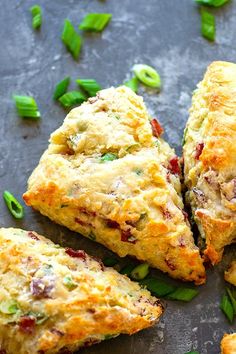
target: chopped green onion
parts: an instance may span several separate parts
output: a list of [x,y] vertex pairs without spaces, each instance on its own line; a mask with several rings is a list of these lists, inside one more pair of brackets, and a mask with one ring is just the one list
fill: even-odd
[[188,302],[192,300],[194,297],[198,295],[199,291],[195,289],[180,287],[178,288],[172,292],[173,293],[168,294],[167,299],[172,300],[184,301]]
[[142,280],[148,275],[149,271],[149,265],[146,263],[142,263],[134,268],[130,274],[130,277],[135,280]]
[[136,64],[135,66],[134,64],[133,70],[136,76],[141,82],[150,87],[156,88],[160,89],[161,85],[161,81],[160,77],[158,73],[155,69],[150,66],[143,64]]
[[70,77],[67,77],[65,78],[57,84],[54,90],[53,99],[56,100],[57,100],[66,93],[68,87],[70,82]]
[[234,309],[229,298],[227,294],[224,294],[221,300],[220,307],[222,311],[226,316],[230,322],[231,323],[233,322],[234,310]]
[[16,105],[17,111],[19,115],[20,116],[24,118],[29,118],[36,119],[40,118],[40,112],[39,112],[37,104],[33,97],[27,96],[14,95],[13,97],[15,101]]
[[59,102],[66,108],[69,108],[77,104],[80,104],[86,100],[85,96],[80,92],[76,91],[71,91],[66,93],[59,98]]
[[42,21],[42,11],[40,6],[39,5],[35,5],[30,8],[30,9],[32,16],[32,25],[33,29],[39,29],[41,27]]
[[188,133],[188,130],[187,126],[184,130],[184,132],[182,142],[182,146],[184,146],[186,141],[187,131]]
[[202,9],[201,12],[201,28],[202,36],[211,41],[214,41],[215,39],[215,19],[214,15],[213,15],[204,9]]
[[185,353],[186,354],[199,354],[199,352],[197,351],[192,351]]
[[140,282],[140,284],[144,286],[154,295],[158,297],[162,297],[167,295],[175,291],[176,289],[176,287],[160,279],[152,278],[147,278]]
[[36,318],[36,324],[39,325],[44,323],[48,318],[49,317],[44,314],[40,313],[36,313],[32,311],[31,311],[26,315],[31,316]]
[[116,154],[112,153],[107,153],[103,155],[100,159],[101,162],[104,162],[116,160],[118,158]]
[[81,49],[82,41],[81,37],[80,36],[75,30],[71,22],[67,19],[64,22],[64,26],[61,38],[63,42],[69,51],[72,55],[74,59],[78,59],[79,54]]
[[103,264],[108,267],[112,267],[116,265],[118,262],[117,258],[113,257],[105,257],[103,260]]
[[233,294],[229,288],[226,288],[227,292],[232,304],[234,311],[235,316],[236,314],[236,299]]
[[11,193],[7,191],[4,191],[3,196],[4,199],[9,210],[13,216],[17,219],[22,219],[24,215],[24,211],[23,207]]
[[95,80],[91,79],[79,79],[75,81],[80,85],[80,86],[82,89],[88,93],[90,97],[95,96],[98,91],[101,90],[101,87]]
[[89,31],[99,32],[103,30],[107,25],[112,17],[112,15],[107,13],[91,13],[86,15],[79,26],[79,28],[80,30]]
[[75,289],[78,285],[73,281],[71,276],[69,275],[67,276],[65,276],[63,280],[63,284],[70,290],[71,290]]
[[11,299],[3,301],[0,303],[0,312],[4,314],[13,314],[17,313],[18,310],[19,312],[19,308],[17,302],[14,300]]
[[128,276],[130,275],[132,271],[136,266],[135,264],[129,264],[125,266],[120,270],[120,274],[126,275]]
[[199,4],[204,5],[215,7],[218,7],[222,6],[230,0],[195,0],[195,2]]
[[138,81],[137,77],[134,77],[124,83],[124,85],[128,87],[136,93],[137,93],[138,89]]

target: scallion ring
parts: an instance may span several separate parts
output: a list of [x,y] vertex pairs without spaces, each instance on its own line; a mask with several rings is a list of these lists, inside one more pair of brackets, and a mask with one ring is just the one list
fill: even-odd
[[13,216],[17,219],[22,219],[24,215],[24,211],[23,207],[18,201],[10,192],[4,190],[3,197],[9,210]]
[[160,89],[161,85],[161,81],[160,76],[156,70],[150,66],[143,64],[136,64],[135,66],[134,64],[133,70],[136,76],[141,82],[150,87]]

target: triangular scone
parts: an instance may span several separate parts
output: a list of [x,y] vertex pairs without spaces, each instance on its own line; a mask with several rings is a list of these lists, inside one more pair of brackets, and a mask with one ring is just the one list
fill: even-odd
[[122,333],[132,334],[156,323],[162,312],[162,307],[159,300],[151,296],[147,290],[140,288],[139,284],[131,281],[125,276],[120,274],[112,268],[105,268],[102,263],[89,256],[83,251],[69,248],[65,249],[34,232],[29,232],[18,229],[0,229],[0,352],[10,354],[39,354],[68,353],[82,347],[87,346],[118,335]]
[[233,261],[227,271],[225,271],[225,280],[234,285],[235,287],[236,285],[236,261]]
[[121,256],[131,255],[146,261],[154,267],[158,268],[174,277],[189,281],[194,281],[199,284],[205,281],[205,271],[198,250],[194,243],[191,231],[183,209],[183,204],[180,191],[181,187],[179,177],[180,169],[177,157],[172,149],[159,136],[162,130],[158,122],[154,120],[150,123],[148,114],[142,99],[126,86],[100,91],[97,96],[69,113],[62,126],[51,135],[49,148],[43,155],[38,166],[29,179],[28,190],[24,195],[25,202],[57,222],[103,244]]
[[221,342],[221,354],[236,354],[236,333],[231,333],[233,334],[225,334]]
[[191,204],[194,216],[202,237],[206,243],[205,255],[213,264],[217,263],[221,260],[224,248],[226,245],[230,244],[236,240],[236,64],[224,62],[213,62],[208,68],[203,80],[199,85],[193,96],[189,119],[185,131],[185,142],[183,150],[184,158],[184,166],[185,182],[189,190],[188,195],[188,199]]

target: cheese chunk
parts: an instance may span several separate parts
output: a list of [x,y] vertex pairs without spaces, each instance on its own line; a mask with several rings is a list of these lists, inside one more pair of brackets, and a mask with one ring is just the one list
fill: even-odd
[[221,342],[221,354],[236,354],[236,333],[232,333],[234,334],[225,334]]

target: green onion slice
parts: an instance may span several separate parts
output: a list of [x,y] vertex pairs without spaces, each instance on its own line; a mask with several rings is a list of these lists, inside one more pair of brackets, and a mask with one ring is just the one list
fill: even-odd
[[30,8],[30,9],[32,16],[32,25],[33,29],[39,29],[41,27],[42,21],[42,11],[40,6],[39,5],[35,5]]
[[36,320],[36,324],[39,325],[44,323],[49,317],[42,313],[36,313],[32,311],[31,311],[26,315],[34,317]]
[[78,59],[80,53],[82,42],[82,40],[80,36],[75,30],[71,22],[67,19],[64,22],[64,26],[61,38],[68,50],[72,55],[74,59]]
[[145,278],[148,275],[149,271],[149,265],[147,263],[143,263],[137,266],[131,271],[130,276],[132,279],[137,280],[141,280]]
[[65,276],[63,280],[63,284],[70,290],[76,289],[75,288],[79,285],[77,284],[73,281],[71,276],[69,275],[67,276]]
[[213,15],[204,9],[202,9],[201,12],[201,32],[203,37],[211,41],[214,41],[215,39],[215,19],[214,15]]
[[167,295],[175,291],[176,289],[176,287],[160,279],[152,278],[148,278],[141,281],[140,284],[144,286],[154,295],[158,297],[162,297]]
[[4,190],[3,197],[9,210],[13,216],[17,219],[22,219],[24,215],[24,211],[23,207],[18,201],[10,192]]
[[40,118],[40,112],[39,112],[37,104],[33,97],[27,96],[14,95],[13,98],[14,98],[17,110],[18,113],[20,117],[27,118],[37,119]]
[[135,66],[134,64],[133,70],[136,76],[141,82],[150,87],[160,89],[161,85],[161,81],[160,77],[158,73],[155,69],[150,66],[143,64],[136,64]]
[[79,26],[79,28],[80,30],[96,32],[101,32],[107,25],[111,19],[112,17],[112,15],[107,13],[91,13],[86,15]]
[[129,264],[125,266],[120,270],[120,274],[121,274],[125,275],[130,276],[130,275],[132,271],[136,266],[135,264]]
[[226,288],[228,295],[231,301],[231,303],[233,307],[234,311],[235,316],[236,314],[236,299],[233,294],[229,288]]
[[124,83],[124,85],[128,87],[136,93],[137,93],[138,89],[138,81],[137,77],[134,77]]
[[67,77],[65,78],[57,84],[54,90],[53,99],[56,100],[57,100],[66,93],[68,87],[70,83],[70,77]]
[[219,7],[222,6],[230,0],[195,0],[196,3],[203,5],[215,7]]
[[222,311],[226,316],[230,322],[231,324],[233,321],[234,313],[234,309],[229,298],[227,294],[224,294],[221,300],[220,307]]
[[77,104],[80,104],[86,100],[85,96],[80,92],[76,91],[71,91],[66,93],[59,98],[59,102],[66,108],[69,108]]
[[105,154],[100,158],[101,162],[104,162],[116,160],[118,158],[116,154],[112,153],[107,153]]
[[8,299],[10,300],[7,300],[0,302],[0,312],[4,314],[8,314],[11,315],[16,313],[20,310],[19,309],[18,305],[16,301],[12,299]]
[[82,89],[88,93],[90,97],[95,96],[98,91],[101,90],[101,87],[95,80],[91,79],[78,79],[76,81]]
[[171,300],[175,300],[188,302],[192,300],[194,297],[198,295],[199,291],[195,289],[189,288],[179,287],[171,293],[167,295],[167,299]]
[[192,351],[185,353],[186,354],[199,354],[199,352],[197,351]]
[[105,257],[103,260],[103,264],[108,267],[112,267],[116,265],[118,262],[117,258],[113,257]]

